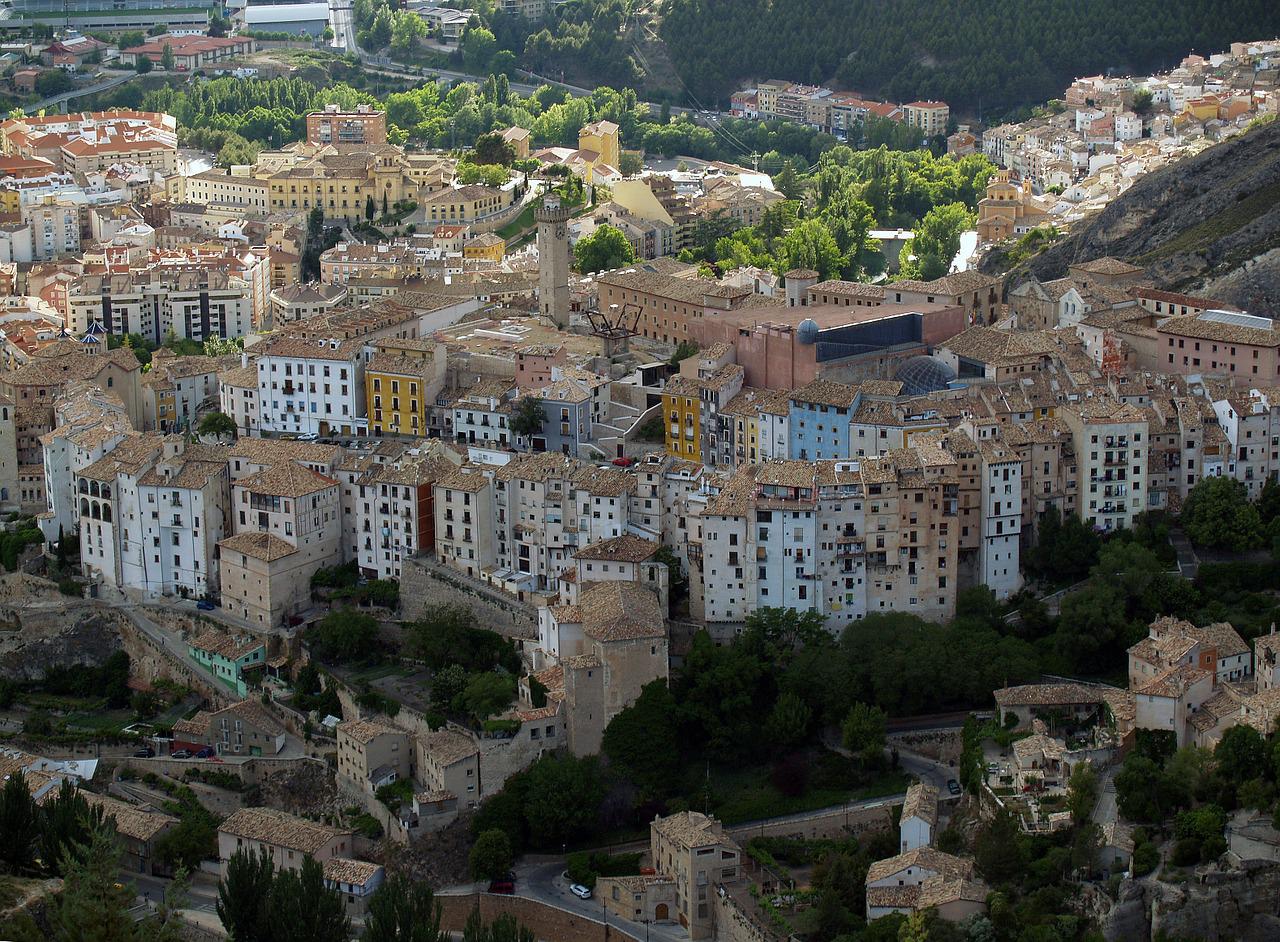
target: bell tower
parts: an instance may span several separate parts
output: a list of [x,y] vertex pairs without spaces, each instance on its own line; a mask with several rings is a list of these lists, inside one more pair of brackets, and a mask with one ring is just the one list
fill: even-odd
[[535,209],[534,216],[537,226],[537,243],[539,255],[539,288],[538,293],[539,311],[561,329],[567,329],[569,325],[569,251],[567,229],[570,211],[562,206],[558,196],[548,194],[540,207]]

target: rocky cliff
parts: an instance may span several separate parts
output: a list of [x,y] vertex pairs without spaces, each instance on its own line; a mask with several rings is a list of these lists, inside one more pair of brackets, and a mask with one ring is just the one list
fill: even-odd
[[1153,878],[1123,882],[1119,899],[1100,920],[1105,938],[1111,942],[1128,942],[1158,938],[1196,939],[1205,942],[1261,942],[1280,938],[1280,864],[1260,862],[1230,870],[1202,869],[1183,883],[1167,883]]
[[[1155,282],[1165,288],[1225,300],[1253,313],[1280,316],[1280,121],[1274,121],[1144,177],[1107,208],[1046,251],[1012,270],[1008,284],[1016,284],[1030,273],[1043,280],[1065,277],[1069,263],[1111,255],[1145,267]],[[983,269],[994,274],[1002,270],[1002,253],[996,250],[983,261]]]

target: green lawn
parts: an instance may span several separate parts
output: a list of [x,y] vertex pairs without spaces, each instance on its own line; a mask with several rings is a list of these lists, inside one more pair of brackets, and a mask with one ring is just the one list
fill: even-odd
[[79,729],[105,733],[118,732],[136,719],[133,711],[128,709],[118,710],[80,711],[69,714],[66,718],[67,729]]

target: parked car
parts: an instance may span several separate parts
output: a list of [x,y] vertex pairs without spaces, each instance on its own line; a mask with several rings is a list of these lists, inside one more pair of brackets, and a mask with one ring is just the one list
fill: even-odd
[[956,796],[961,795],[961,788],[958,782],[954,779],[947,780],[947,787],[951,795]]
[[199,750],[195,755],[195,757],[201,759],[206,759],[216,755],[215,750],[211,747],[207,746]]
[[592,890],[584,885],[574,883],[569,888],[571,893],[581,899],[586,900],[592,898]]
[[212,601],[201,599],[203,600],[198,601],[196,606],[199,610],[206,611],[213,611],[216,607]]
[[191,758],[191,752],[185,749],[181,749],[171,753],[169,757],[176,759],[187,759]]
[[137,758],[151,758],[155,756],[155,752],[152,748],[148,747],[135,751],[133,757]]
[[987,767],[987,773],[994,775],[999,773],[1001,767],[996,763],[990,763]]
[[515,890],[513,880],[494,880],[489,884],[488,892],[493,893],[507,895],[514,895]]

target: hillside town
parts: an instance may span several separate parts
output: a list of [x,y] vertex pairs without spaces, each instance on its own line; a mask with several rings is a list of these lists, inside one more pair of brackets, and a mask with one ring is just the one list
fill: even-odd
[[[17,109],[0,123],[0,750],[1,935],[29,939],[702,940],[1269,938],[1277,927],[1280,494],[1280,335],[1274,302],[1172,282],[1161,258],[1078,251],[1055,271],[1018,264],[1088,225],[1145,179],[1274,127],[1279,41],[1243,42],[1154,76],[1086,76],[1024,123],[958,124],[945,101],[881,102],[819,86],[766,79],[732,97],[733,117],[806,126],[841,142],[805,167],[648,154],[619,122],[590,109],[557,140],[516,123],[447,149],[419,146],[376,100],[322,104],[245,150],[154,107]],[[253,82],[263,35],[335,33],[325,4],[241,5],[219,37],[190,3],[137,45],[97,40],[94,9],[14,60],[10,78],[113,64],[189,84]],[[410,3],[436,43],[465,43],[469,12]],[[912,148],[860,146],[879,120],[913,129]],[[40,5],[15,2],[0,22],[16,30]],[[100,918],[120,933],[67,934]]]

